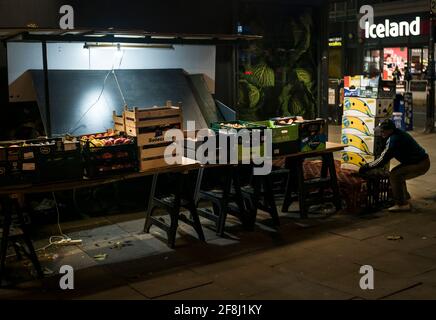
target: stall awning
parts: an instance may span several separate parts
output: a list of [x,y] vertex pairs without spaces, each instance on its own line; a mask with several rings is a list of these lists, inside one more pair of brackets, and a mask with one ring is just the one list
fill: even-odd
[[21,28],[0,28],[0,41],[16,41],[20,42],[35,41],[60,42],[107,42],[112,43],[116,42],[125,43],[173,44],[182,44],[227,45],[238,44],[249,41],[259,40],[263,36],[255,35],[225,34],[189,34],[167,33],[156,33],[139,30],[123,30],[109,29],[103,30],[81,29],[66,30],[58,29]]

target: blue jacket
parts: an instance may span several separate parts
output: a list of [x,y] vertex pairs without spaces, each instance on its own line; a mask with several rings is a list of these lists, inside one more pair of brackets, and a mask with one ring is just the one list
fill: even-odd
[[428,157],[426,151],[417,143],[415,139],[406,132],[399,129],[395,129],[392,135],[388,139],[386,143],[386,147],[378,159],[368,164],[369,168],[383,167],[385,165],[392,159],[394,158],[402,164],[407,165],[419,163],[423,160]]

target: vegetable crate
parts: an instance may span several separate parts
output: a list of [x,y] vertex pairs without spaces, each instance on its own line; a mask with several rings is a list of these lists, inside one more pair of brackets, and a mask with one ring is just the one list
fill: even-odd
[[276,125],[274,120],[268,120],[264,121],[253,122],[256,124],[263,125],[272,130],[272,155],[277,156],[295,153],[299,152],[299,129],[298,124],[282,125]]
[[[264,157],[264,131],[268,127],[262,124],[261,124],[244,121],[238,120],[240,121],[217,122],[211,124],[212,130],[216,132],[217,142],[217,146],[219,150],[220,139],[226,141],[222,144],[227,146],[227,156],[229,159],[230,151],[234,146],[238,154],[237,159],[239,161],[246,160],[250,160],[257,156]],[[259,141],[255,144],[253,133],[255,130],[259,131]],[[247,132],[243,134],[242,130],[247,130]],[[244,139],[248,140],[244,143]],[[255,146],[258,146],[257,151]]]

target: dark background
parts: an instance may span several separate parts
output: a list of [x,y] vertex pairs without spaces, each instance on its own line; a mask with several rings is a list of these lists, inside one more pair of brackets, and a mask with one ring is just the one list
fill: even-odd
[[[197,33],[210,33],[227,34],[236,33],[236,26],[238,22],[238,9],[241,4],[257,4],[261,3],[287,7],[292,6],[297,13],[302,7],[314,7],[315,21],[323,22],[321,16],[328,14],[323,6],[329,1],[325,0],[290,0],[286,1],[264,0],[251,1],[247,0],[153,0],[149,1],[133,0],[124,1],[114,0],[70,0],[66,1],[54,0],[0,0],[0,27],[25,27],[30,24],[34,24],[41,28],[47,27],[58,28],[59,16],[58,10],[64,4],[73,5],[75,17],[75,28],[97,28],[138,29],[153,32]],[[218,46],[217,50],[216,67],[216,98],[231,106],[235,105],[236,98],[234,72],[235,74],[235,56],[232,46]],[[5,48],[1,44],[0,49],[0,112],[1,116],[0,128],[4,128],[8,118],[15,115],[9,114],[7,91],[6,55]],[[319,40],[323,28],[317,24],[313,37]],[[317,61],[321,61],[322,48],[318,42],[318,50]],[[316,31],[320,31],[319,36]]]

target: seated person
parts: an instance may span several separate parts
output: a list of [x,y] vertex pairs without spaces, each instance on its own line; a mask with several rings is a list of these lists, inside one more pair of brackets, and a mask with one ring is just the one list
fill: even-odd
[[390,183],[392,188],[393,198],[395,202],[394,206],[388,209],[390,211],[407,211],[411,209],[409,201],[410,196],[407,190],[406,180],[412,179],[425,174],[430,169],[430,162],[429,157],[425,150],[407,133],[401,130],[396,128],[394,122],[389,119],[385,119],[380,125],[381,134],[384,139],[387,139],[386,147],[382,153],[377,159],[370,163],[366,164],[360,168],[359,173],[364,174],[369,174],[374,169],[384,167],[393,157],[401,163],[390,171]]

